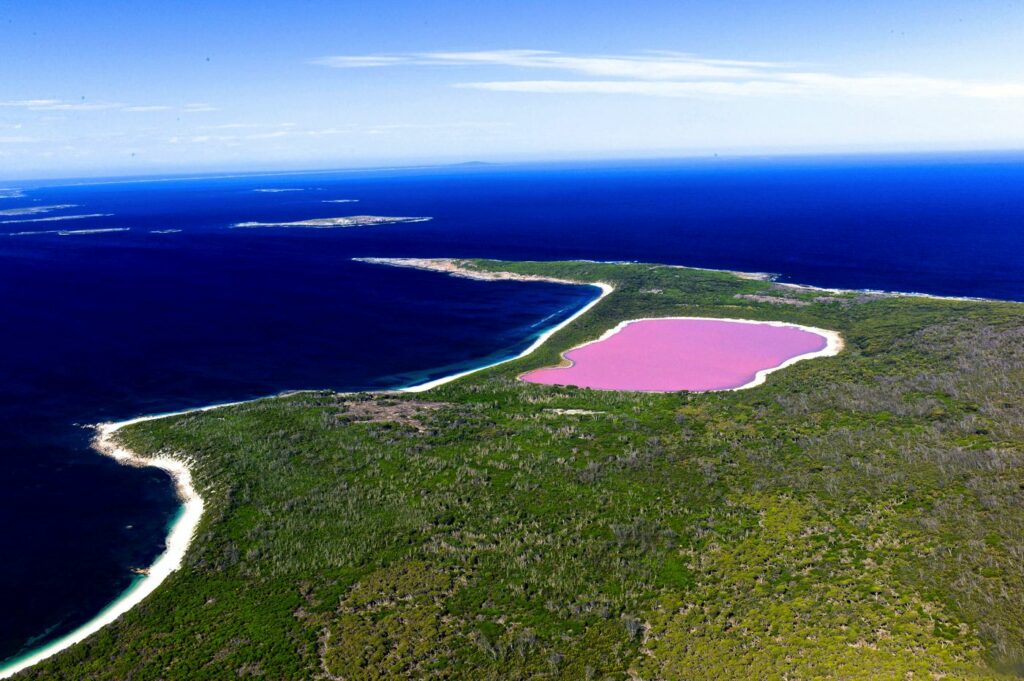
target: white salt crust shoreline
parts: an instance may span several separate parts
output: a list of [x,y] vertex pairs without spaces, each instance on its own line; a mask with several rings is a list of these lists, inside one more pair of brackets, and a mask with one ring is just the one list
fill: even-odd
[[[637,322],[673,320],[716,321],[799,329],[826,338],[826,345],[823,349],[794,356],[776,366],[757,371],[752,380],[740,386],[704,391],[685,391],[694,393],[737,391],[755,387],[764,384],[768,375],[803,360],[837,355],[845,346],[840,334],[835,331],[787,322],[729,318],[689,316],[674,316],[672,317],[647,317],[624,320],[604,333],[598,338],[575,346],[561,353],[562,368],[572,367],[575,363],[566,356],[569,352],[604,341],[619,333],[629,325]],[[517,378],[525,382],[530,382],[523,377],[534,370],[522,373]],[[644,391],[648,392],[681,392],[679,391]]]
[[[588,311],[615,289],[610,284],[602,282],[583,282],[536,275],[526,275],[504,272],[478,271],[462,267],[456,259],[441,258],[435,259],[403,258],[354,258],[359,262],[424,270],[448,274],[452,276],[488,281],[503,280],[536,281],[577,285],[591,285],[601,289],[601,294],[568,319],[539,336],[533,344],[517,356],[417,385],[400,389],[405,392],[422,392],[480,371],[525,357],[542,345],[547,339]],[[795,328],[822,336],[826,339],[826,346],[822,349],[790,358],[775,367],[759,370],[751,381],[743,385],[718,391],[732,391],[746,389],[762,385],[770,373],[780,370],[802,360],[836,355],[843,349],[844,343],[839,333],[835,331],[788,322],[727,318],[695,317],[681,317],[640,318],[622,321],[597,339],[581,344],[562,353],[562,360],[572,366],[572,361],[564,356],[568,352],[609,338],[625,328],[629,323],[662,319],[721,321]],[[770,276],[763,273],[747,273],[724,270],[712,270],[731,274],[743,279],[764,280]],[[671,268],[692,269],[684,266],[666,265]]]

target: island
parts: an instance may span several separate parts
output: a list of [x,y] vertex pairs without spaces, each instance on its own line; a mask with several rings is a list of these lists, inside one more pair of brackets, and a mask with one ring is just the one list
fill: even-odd
[[357,215],[355,216],[320,218],[289,222],[239,222],[232,226],[236,228],[288,227],[301,228],[338,228],[372,226],[377,226],[390,224],[424,222],[433,219],[429,217],[400,217],[365,215]]
[[21,207],[12,209],[4,209],[0,210],[0,216],[20,216],[42,214],[54,211],[77,207],[77,204],[61,204],[57,205],[48,205]]
[[[150,461],[175,475],[189,513],[191,544],[139,578],[164,580],[142,601],[73,646],[21,671],[18,679],[310,678],[623,679],[983,679],[1012,678],[1024,664],[1024,304],[797,288],[732,273],[642,263],[376,260],[366,264],[422,267],[457,276],[601,284],[601,293],[587,309],[517,358],[420,389],[366,393],[306,392],[101,427],[99,448],[135,466]],[[842,350],[793,363],[739,390],[640,392],[539,384],[520,377],[563,362],[563,354],[596,340],[630,319],[745,320],[835,332]]]

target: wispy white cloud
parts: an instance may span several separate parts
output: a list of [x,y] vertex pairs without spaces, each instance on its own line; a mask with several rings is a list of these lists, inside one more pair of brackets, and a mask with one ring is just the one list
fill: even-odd
[[82,111],[105,110],[123,108],[124,104],[109,102],[68,101],[55,99],[22,99],[16,100],[0,101],[0,107],[23,109],[35,111]]
[[[165,105],[139,105],[105,101],[95,102],[82,100],[78,101],[71,101],[58,99],[37,98],[33,99],[24,99],[0,101],[0,108],[25,110],[30,111],[61,112],[106,111],[116,111],[140,113],[174,111],[176,107]],[[216,111],[217,109],[207,104],[187,104],[177,109],[184,112],[209,111]]]
[[605,80],[583,81],[561,80],[531,80],[527,81],[493,81],[456,83],[456,87],[481,90],[551,94],[621,94],[676,97],[717,96],[774,96],[799,93],[799,89],[787,83],[755,81],[694,81],[688,82],[666,81],[609,81]]
[[951,97],[983,99],[1024,99],[1024,83],[974,83],[906,76],[865,77],[859,78],[832,76],[825,74],[791,74],[772,80],[756,79],[732,81],[648,81],[566,80],[492,81],[457,83],[456,87],[481,90],[551,94],[624,94],[671,97],[729,96],[734,97],[758,97],[796,95],[836,95],[862,97],[903,98]]
[[447,131],[488,131],[508,127],[508,123],[465,121],[455,121],[443,123],[424,123],[418,122],[369,125],[346,125],[321,128],[304,128],[292,123],[269,124],[247,123],[231,123],[198,127],[199,134],[175,135],[166,140],[171,144],[209,144],[238,145],[256,141],[281,139],[296,140],[323,138],[345,135],[373,135],[396,134],[412,131],[418,132],[431,131],[441,133]]
[[568,71],[590,76],[631,78],[646,80],[663,80],[697,78],[734,78],[751,77],[760,70],[776,68],[774,64],[759,62],[729,61],[699,58],[690,55],[665,53],[632,57],[624,56],[572,56],[543,51],[513,50],[461,52],[433,52],[420,55],[422,63],[458,65],[485,65]]
[[662,79],[708,77],[749,77],[761,69],[775,68],[775,63],[706,59],[684,54],[668,53],[656,53],[638,56],[572,56],[549,51],[529,50],[490,50],[492,51],[428,52],[400,55],[332,56],[314,59],[311,63],[338,68],[351,68],[407,65],[456,66],[480,66],[484,65],[534,69],[549,69],[571,71],[592,76],[623,77],[646,79]]
[[1024,81],[976,81],[940,78],[902,73],[848,75],[805,68],[795,64],[783,62],[714,59],[674,52],[655,52],[632,55],[591,56],[532,50],[495,50],[491,51],[429,52],[389,55],[322,57],[312,63],[339,68],[398,66],[498,67],[507,69],[556,71],[577,76],[557,79],[502,79],[453,83],[456,87],[494,91],[563,94],[620,94],[668,97],[695,97],[718,96],[741,97],[795,96],[899,97],[904,98],[947,97],[996,100],[1024,98]]
[[330,56],[312,60],[311,63],[338,68],[359,68],[389,66],[405,62],[407,58],[396,56],[371,56]]
[[1024,97],[1024,81],[980,82],[926,77],[907,74],[889,74],[854,77],[812,72],[795,72],[784,74],[785,81],[805,91],[820,91],[859,96],[894,97],[955,97],[989,99],[1011,99]]
[[495,122],[454,121],[442,123],[407,123],[375,125],[365,129],[366,132],[377,134],[385,132],[412,130],[416,131],[429,130],[486,130],[509,127],[509,123]]
[[278,128],[288,128],[295,127],[297,124],[289,122],[287,123],[270,124],[246,122],[236,122],[232,123],[227,123],[223,124],[198,126],[198,129],[205,130],[234,130],[255,129]]
[[175,136],[168,139],[168,143],[175,144],[189,143],[196,144],[205,144],[212,143],[233,144],[261,140],[269,140],[285,138],[312,138],[339,135],[352,132],[352,128],[341,128],[337,127],[314,129],[294,129],[292,124],[285,124],[287,127],[243,134],[204,134],[185,136]]
[[4,136],[0,135],[0,144],[11,144],[32,143],[37,141],[37,139],[32,137],[20,135],[8,135]]
[[210,112],[219,111],[219,108],[204,102],[194,102],[192,103],[187,103],[181,110],[184,112],[189,113]]

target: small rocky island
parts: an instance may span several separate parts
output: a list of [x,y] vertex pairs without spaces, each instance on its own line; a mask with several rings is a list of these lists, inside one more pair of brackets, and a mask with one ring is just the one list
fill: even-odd
[[352,216],[321,218],[289,222],[242,222],[234,224],[234,228],[286,227],[309,228],[339,228],[373,226],[403,223],[424,222],[433,219],[429,217],[403,217],[387,216],[358,215]]

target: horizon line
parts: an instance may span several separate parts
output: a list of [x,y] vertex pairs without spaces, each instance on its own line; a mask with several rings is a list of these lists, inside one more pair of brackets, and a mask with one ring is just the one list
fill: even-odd
[[[271,168],[249,171],[226,168],[203,170],[198,169],[162,172],[155,168],[138,173],[111,171],[99,171],[95,174],[64,176],[41,176],[21,178],[0,177],[0,184],[29,184],[56,183],[61,186],[74,185],[78,186],[188,180],[193,179],[228,179],[250,177],[274,177],[329,173],[406,171],[427,169],[572,164],[621,164],[724,160],[738,161],[747,160],[826,159],[834,158],[933,157],[1011,156],[1024,153],[1023,146],[1008,148],[959,148],[928,150],[888,150],[812,151],[808,150],[717,152],[712,151],[656,155],[588,156],[543,157],[490,161],[475,159],[461,161],[403,162],[360,165],[295,168]],[[12,186],[0,186],[0,190],[20,188]]]

